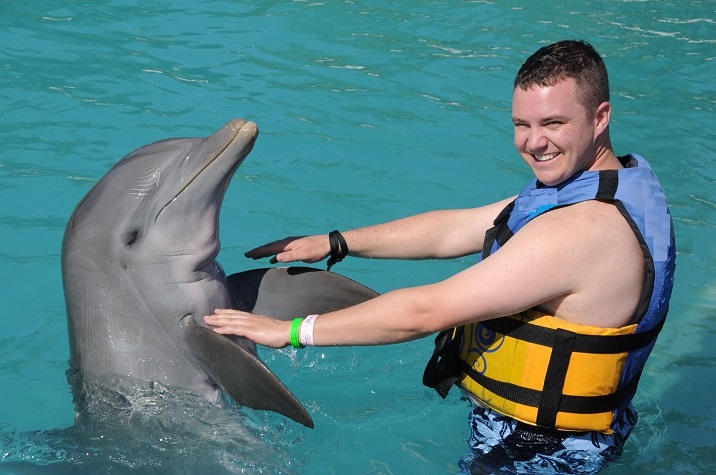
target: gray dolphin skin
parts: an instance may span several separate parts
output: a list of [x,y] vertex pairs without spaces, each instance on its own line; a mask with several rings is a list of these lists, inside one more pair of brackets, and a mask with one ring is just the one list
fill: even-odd
[[329,272],[300,267],[256,269],[227,276],[216,260],[220,248],[218,226],[221,205],[231,177],[252,149],[259,131],[254,123],[235,119],[207,138],[183,138],[163,140],[138,149],[120,160],[83,198],[68,221],[62,248],[62,271],[68,320],[71,370],[87,377],[99,377],[120,389],[128,380],[150,381],[191,391],[217,404],[227,394],[241,405],[278,412],[311,428],[313,420],[303,406],[257,356],[254,344],[243,338],[222,336],[205,327],[201,318],[217,308],[235,308],[285,319],[347,307],[374,297],[377,293],[347,278]]

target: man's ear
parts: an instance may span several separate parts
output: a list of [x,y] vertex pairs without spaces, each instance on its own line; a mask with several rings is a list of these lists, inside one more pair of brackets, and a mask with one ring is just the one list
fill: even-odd
[[595,126],[595,134],[599,135],[607,130],[609,124],[611,112],[611,106],[609,102],[603,102],[597,107],[595,114],[594,122]]

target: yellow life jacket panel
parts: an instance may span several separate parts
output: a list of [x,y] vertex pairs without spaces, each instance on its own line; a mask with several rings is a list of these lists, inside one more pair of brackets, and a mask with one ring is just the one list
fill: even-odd
[[635,334],[637,323],[619,328],[604,328],[574,324],[535,310],[528,310],[515,316],[496,319],[469,325],[464,328],[462,348],[460,354],[461,376],[456,383],[469,391],[489,408],[523,422],[569,431],[595,431],[610,433],[615,408],[624,400],[632,398],[638,382],[638,376],[630,384],[619,387],[625,363],[630,351],[647,345],[652,342],[661,327],[654,328],[651,332]]

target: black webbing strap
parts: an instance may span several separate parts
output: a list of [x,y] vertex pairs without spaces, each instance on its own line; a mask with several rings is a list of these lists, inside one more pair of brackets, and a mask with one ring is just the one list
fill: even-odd
[[576,333],[562,329],[558,329],[552,333],[554,335],[551,354],[546,373],[536,419],[537,425],[549,427],[554,427],[556,422],[557,414],[561,406],[562,395],[567,372],[574,346]]
[[[646,346],[656,339],[664,324],[664,318],[656,326],[649,330],[633,334],[619,335],[591,335],[575,334],[575,338],[573,352],[600,354],[611,354],[628,352],[642,348]],[[544,346],[551,346],[554,337],[552,333],[556,330],[529,324],[528,322],[508,317],[504,317],[484,321],[480,323],[489,330],[524,341]]]
[[[584,396],[562,395],[559,408],[559,412],[565,412],[581,414],[595,414],[607,412],[614,410],[625,400],[631,398],[635,394],[641,373],[638,374],[612,394],[597,396]],[[461,360],[461,369],[472,379],[487,390],[500,397],[522,405],[534,407],[539,407],[542,396],[542,391],[532,389],[493,379],[475,371],[469,364]]]
[[435,389],[438,394],[445,400],[450,390],[460,375],[460,346],[464,329],[461,327],[441,331],[436,337],[435,342],[435,348],[433,354],[427,364],[423,376],[423,384],[428,387]]
[[614,200],[618,185],[618,170],[603,170],[599,172],[599,183],[597,193],[595,197],[596,200]]
[[644,269],[644,277],[641,295],[637,308],[634,315],[639,320],[647,313],[650,303],[651,296],[653,292],[655,276],[655,269],[652,255],[646,242],[638,226],[621,201],[614,200],[613,203],[622,216],[626,220],[639,243],[643,256],[645,268]]
[[487,258],[491,253],[491,252],[494,243],[496,240],[501,247],[514,235],[507,225],[507,222],[516,202],[512,201],[501,211],[493,222],[493,227],[486,231],[482,249],[482,259]]

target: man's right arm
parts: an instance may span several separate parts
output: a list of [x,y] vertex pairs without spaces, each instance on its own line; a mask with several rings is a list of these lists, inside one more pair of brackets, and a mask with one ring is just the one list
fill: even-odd
[[[355,229],[342,232],[349,249],[349,255],[368,258],[419,259],[460,257],[481,251],[485,232],[491,227],[496,216],[514,198],[511,198],[477,208],[432,211],[380,224]],[[272,263],[302,261],[311,263],[320,261],[330,254],[328,235],[307,236],[289,237],[260,246],[247,252],[245,256],[256,259],[273,256]]]

